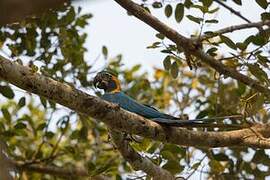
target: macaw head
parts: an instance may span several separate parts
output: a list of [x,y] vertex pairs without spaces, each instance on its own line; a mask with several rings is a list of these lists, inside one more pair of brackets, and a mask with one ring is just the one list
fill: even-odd
[[107,71],[102,71],[98,73],[97,74],[94,79],[93,83],[95,88],[103,89],[105,92],[112,93],[120,92],[121,91],[121,87],[120,82],[116,76],[111,73]]

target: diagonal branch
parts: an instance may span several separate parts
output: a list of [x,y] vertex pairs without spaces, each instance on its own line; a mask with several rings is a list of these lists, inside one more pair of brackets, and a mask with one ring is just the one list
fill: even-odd
[[10,173],[8,172],[13,169],[14,169],[14,167],[12,163],[11,163],[9,158],[7,157],[6,152],[6,147],[7,147],[6,143],[1,140],[0,143],[0,179],[8,180],[12,180],[13,179]]
[[262,26],[266,25],[270,26],[270,21],[268,20],[266,21],[261,21],[252,23],[248,23],[237,25],[231,26],[217,30],[218,31],[213,31],[212,33],[206,34],[200,37],[200,40],[203,40],[215,37],[216,36],[221,35],[227,33],[234,32],[234,31],[246,29],[251,28],[262,28]]
[[90,176],[86,170],[78,168],[75,168],[73,167],[69,169],[70,168],[63,168],[55,166],[51,166],[47,165],[46,166],[38,164],[25,164],[22,162],[15,162],[14,160],[13,164],[17,167],[15,168],[21,171],[31,171],[40,173],[45,174],[50,174],[55,176],[72,177],[86,176]]
[[[9,180],[13,179],[11,175],[10,176],[10,172],[15,171],[30,171],[45,174],[49,174],[54,176],[71,177],[90,177],[90,174],[85,169],[72,167],[73,168],[64,168],[56,166],[47,165],[35,164],[31,164],[20,161],[16,161],[9,159],[5,152],[5,146],[6,146],[4,142],[0,141],[0,175],[1,179]],[[104,176],[98,175],[90,178],[95,179],[105,180],[107,178],[100,178]]]
[[[22,162],[16,161],[11,162],[13,163],[17,170],[21,171],[38,172],[36,173],[49,174],[54,176],[67,177],[71,178],[86,177],[90,177],[90,174],[85,169],[81,168],[73,168],[75,167],[69,168],[64,168],[56,166],[49,165],[31,164],[26,164]],[[96,180],[108,180],[109,178],[105,176],[101,175],[95,175],[97,176],[92,176],[91,179]]]
[[29,68],[8,60],[0,56],[0,78],[16,86],[29,92],[37,94],[71,109],[77,112],[82,113],[100,120],[106,124],[112,129],[118,131],[127,132],[130,134],[134,134],[149,138],[154,140],[187,146],[215,147],[236,146],[238,147],[245,146],[260,148],[270,148],[270,141],[264,138],[270,138],[270,124],[259,125],[261,124],[254,125],[252,128],[246,128],[241,130],[237,130],[224,132],[209,132],[193,131],[182,128],[166,127],[153,122],[133,113],[128,112],[122,109],[117,105],[104,101],[100,98],[89,95],[66,84],[58,82],[50,78],[34,72]]
[[119,4],[125,9],[138,18],[159,32],[165,35],[169,39],[184,49],[184,51],[196,57],[213,68],[220,73],[237,80],[250,87],[264,94],[270,98],[270,90],[259,82],[253,79],[238,72],[234,69],[227,67],[223,64],[211,56],[210,56],[205,53],[198,47],[197,43],[183,36],[176,31],[165,24],[152,15],[144,9],[139,5],[135,3],[130,0],[114,0]]
[[175,179],[173,175],[169,172],[166,170],[156,165],[150,160],[146,158],[144,158],[132,148],[129,144],[128,140],[126,140],[124,134],[113,130],[110,130],[110,134],[114,143],[124,158],[126,160],[130,163],[135,170],[141,170],[145,172],[147,174],[151,176],[156,180],[162,180],[166,179],[171,180]]
[[16,23],[23,20],[28,17],[35,15],[40,15],[50,9],[53,9],[58,8],[64,5],[64,3],[68,3],[71,1],[67,0],[45,0],[47,1],[41,0],[26,0],[22,1],[18,0],[1,0],[0,3],[0,26],[6,25],[7,24]]
[[228,10],[232,13],[234,14],[248,23],[251,23],[251,21],[247,19],[247,18],[242,15],[241,14],[241,13],[235,10],[219,0],[214,0],[214,1],[222,6]]

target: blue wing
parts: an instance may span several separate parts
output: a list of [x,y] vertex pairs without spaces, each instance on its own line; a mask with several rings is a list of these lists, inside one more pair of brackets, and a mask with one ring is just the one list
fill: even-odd
[[160,112],[154,108],[150,106],[141,104],[136,101],[122,92],[117,92],[119,93],[115,93],[111,94],[107,93],[102,96],[102,99],[120,105],[120,107],[126,110],[140,115],[146,118],[151,119],[159,118],[164,119],[179,119],[170,115],[166,114]]
[[[203,127],[205,124],[206,128],[208,124],[217,120],[222,120],[228,118],[236,118],[236,116],[212,117],[214,118],[192,119],[194,120],[180,120],[180,118],[177,118],[173,116],[160,112],[156,109],[153,107],[146,105],[141,104],[136,101],[122,92],[117,92],[119,93],[105,93],[101,98],[107,101],[117,104],[122,108],[128,111],[135,113],[158,123],[159,123],[172,126],[177,126],[179,127],[192,125],[190,126],[196,125],[199,127]],[[224,126],[228,127],[239,128],[239,126],[238,125],[230,124],[232,125],[227,124]],[[242,116],[238,116],[237,118],[242,118]],[[222,123],[220,127],[224,127]],[[215,126],[217,125],[219,124],[215,124]]]
[[194,120],[180,120],[180,119],[170,115],[160,112],[156,109],[153,107],[146,105],[141,104],[132,98],[128,96],[122,92],[117,92],[119,93],[105,93],[101,98],[107,101],[117,104],[122,108],[128,111],[135,113],[153,121],[164,124],[174,126],[184,126],[188,125],[201,124],[205,123],[202,119]]

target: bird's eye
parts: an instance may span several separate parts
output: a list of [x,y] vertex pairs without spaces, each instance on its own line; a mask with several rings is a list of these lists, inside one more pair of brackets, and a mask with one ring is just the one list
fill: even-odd
[[110,79],[113,77],[109,74],[105,74],[105,78]]

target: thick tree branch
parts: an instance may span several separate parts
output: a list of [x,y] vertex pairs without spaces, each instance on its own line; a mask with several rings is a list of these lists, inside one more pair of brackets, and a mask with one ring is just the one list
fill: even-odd
[[251,28],[261,28],[265,25],[266,25],[270,26],[270,22],[269,20],[267,21],[261,21],[252,23],[248,23],[237,25],[231,26],[215,31],[214,31],[210,34],[206,34],[200,37],[200,40],[203,40],[215,37],[216,36],[221,35],[227,33],[233,32],[239,30],[241,30]]
[[150,176],[151,176],[156,180],[165,180],[163,179],[170,180],[175,179],[173,175],[171,174],[166,170],[156,165],[150,160],[146,158],[144,158],[138,153],[130,146],[128,141],[122,133],[112,130],[110,130],[110,134],[114,143],[124,158],[126,160],[130,163],[135,170],[141,170],[143,171]]
[[51,9],[63,6],[64,3],[69,2],[71,1],[67,0],[45,0],[47,1],[41,0],[23,0],[25,1],[17,0],[0,0],[0,26],[2,25],[6,25],[6,24],[18,22],[24,19],[28,16],[39,15],[43,13],[49,9]]
[[270,97],[270,90],[266,87],[265,87],[259,82],[240,73],[237,70],[227,67],[220,62],[205,53],[198,47],[197,43],[183,36],[176,31],[165,24],[149,13],[139,5],[135,3],[130,0],[114,0],[119,4],[125,9],[138,18],[159,32],[165,35],[169,39],[185,50],[189,54],[193,55],[198,58],[203,62],[207,64],[213,68],[220,73],[235,79],[266,95],[266,96]]
[[50,174],[56,176],[71,177],[88,176],[89,176],[88,172],[85,170],[78,168],[74,168],[74,167],[69,169],[67,168],[63,168],[55,166],[50,166],[46,165],[46,166],[38,164],[25,164],[22,162],[13,162],[18,170],[23,171],[31,171],[40,173],[45,174]]
[[239,130],[223,132],[207,132],[193,131],[182,128],[166,127],[146,119],[133,113],[128,112],[115,105],[102,100],[100,98],[89,95],[68,85],[56,81],[48,77],[43,76],[38,73],[33,72],[31,68],[23,66],[17,63],[8,60],[0,56],[0,78],[25,90],[39,95],[69,108],[73,110],[87,115],[102,121],[114,130],[118,131],[127,132],[131,134],[135,134],[155,140],[165,142],[181,145],[188,146],[218,147],[233,146],[245,146],[261,148],[270,148],[270,141],[264,138],[270,138],[270,124],[266,124],[262,125],[258,124],[250,128]]
[[14,167],[12,163],[10,163],[10,161],[8,157],[6,155],[6,149],[7,145],[2,141],[0,139],[0,179],[8,180],[12,180],[13,179],[10,173],[8,172],[13,169],[14,169]]
[[[49,165],[31,164],[26,164],[22,162],[19,162],[15,161],[11,163],[13,163],[17,170],[22,171],[30,171],[45,174],[49,174],[54,176],[69,177],[75,178],[77,179],[79,177],[90,177],[89,173],[85,170],[81,168],[73,168],[75,167],[69,168],[65,168],[54,166]],[[101,175],[99,175],[91,177],[91,179],[96,180],[105,180],[110,179],[105,176]]]
[[[14,161],[10,160],[6,155],[4,152],[4,144],[1,140],[0,143],[0,175],[1,179],[6,180],[13,179],[10,174],[11,171],[31,171],[44,174],[49,174],[54,176],[71,177],[75,178],[78,177],[90,177],[89,173],[85,170],[81,168],[73,168],[75,167],[69,168],[64,168],[55,166],[36,164],[29,164],[24,162]],[[99,180],[104,180],[108,179],[104,176],[100,175],[96,176],[90,178]]]

